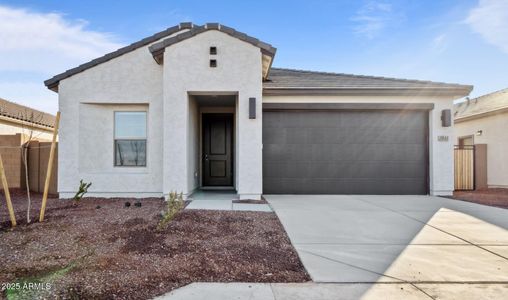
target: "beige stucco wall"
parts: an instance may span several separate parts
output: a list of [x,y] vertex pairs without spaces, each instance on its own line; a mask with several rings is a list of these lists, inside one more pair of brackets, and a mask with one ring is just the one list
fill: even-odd
[[[224,93],[234,93],[238,95],[236,111],[236,172],[235,185],[240,198],[259,198],[262,192],[262,119],[261,110],[262,88],[262,75],[261,52],[259,48],[218,31],[211,30],[166,48],[164,55],[164,117],[171,121],[172,126],[164,126],[164,144],[163,148],[164,170],[164,182],[163,189],[165,194],[171,190],[178,190],[188,194],[192,189],[189,183],[190,173],[189,152],[189,138],[188,132],[189,104],[188,97],[189,93],[201,93],[205,94]],[[248,97],[254,97],[258,100],[257,111],[258,116],[255,120],[248,119]],[[209,46],[216,46],[218,53],[215,57],[217,61],[217,68],[209,68]],[[177,173],[170,170],[182,170]]]
[[[60,81],[59,88],[59,108],[61,112],[58,187],[61,197],[73,197],[80,179],[94,183],[89,191],[89,196],[126,197],[160,196],[171,191],[183,192],[186,196],[198,186],[199,180],[195,175],[199,168],[199,114],[190,94],[219,94],[224,93],[237,95],[235,114],[235,186],[241,198],[259,198],[262,192],[262,102],[401,102],[434,103],[435,109],[429,112],[430,142],[430,188],[433,195],[449,195],[453,189],[453,128],[441,128],[440,115],[442,109],[452,109],[454,97],[432,97],[410,96],[400,97],[364,96],[262,96],[262,65],[261,52],[259,48],[218,31],[211,30],[167,47],[164,53],[164,62],[162,66],[157,64],[146,46],[133,51]],[[113,167],[113,114],[115,110],[147,110],[147,167]],[[257,98],[257,118],[252,120],[248,118],[249,97]],[[217,68],[209,68],[209,46],[217,46]],[[439,135],[450,136],[449,142],[437,142]]]
[[[499,187],[508,188],[508,112],[492,115],[455,123],[455,143],[458,143],[458,138],[464,136],[473,135],[474,144],[487,144],[487,182],[489,187]],[[482,135],[475,135],[478,130],[482,131]]]
[[[264,103],[304,103],[308,102],[315,103],[434,103],[434,109],[429,112],[429,167],[430,193],[433,195],[451,195],[454,189],[453,172],[453,127],[442,127],[440,119],[442,109],[452,109],[454,97],[448,96],[270,96],[266,95],[262,98]],[[449,138],[447,142],[438,141],[438,136],[448,136]]]
[[[262,192],[261,111],[262,86],[261,81],[261,53],[259,48],[217,31],[209,31],[166,48],[163,66],[157,64],[146,46],[118,57],[60,81],[59,86],[59,108],[61,112],[59,156],[59,178],[58,187],[61,197],[72,197],[81,178],[93,184],[89,191],[89,196],[124,197],[132,196],[136,197],[159,196],[174,191],[189,193],[196,187],[198,180],[194,175],[199,164],[198,155],[199,150],[196,141],[198,126],[197,109],[189,100],[189,93],[196,92],[216,93],[227,92],[237,94],[238,100],[235,126],[246,135],[236,135],[236,188],[242,197],[259,198]],[[113,114],[115,110],[137,110],[141,107],[148,111],[147,167],[113,167]],[[248,120],[248,97],[256,97],[258,101],[258,119]],[[209,46],[218,46],[218,68],[209,68]]]
[[33,134],[33,139],[41,141],[52,141],[53,132],[51,128],[49,128],[46,130],[39,127],[31,127],[27,125],[23,125],[18,121],[15,120],[11,121],[6,118],[0,117],[0,135],[22,134],[28,136],[32,130]]
[[189,96],[189,108],[188,131],[188,135],[187,146],[189,154],[187,160],[188,172],[187,176],[189,192],[194,190],[199,187],[200,182],[199,181],[199,167],[200,169],[199,161],[200,153],[199,149],[200,145],[199,141],[200,139],[200,120],[199,109],[197,103]]
[[[88,195],[112,197],[120,196],[125,197],[134,196],[139,197],[162,196],[162,126],[163,122],[162,83],[162,67],[155,62],[147,47],[143,47],[63,80],[59,83],[59,109],[61,113],[60,130],[58,189],[61,197],[72,197],[81,179],[93,183]],[[147,167],[113,167],[113,119],[115,110],[130,109],[137,110],[141,108],[147,110]]]

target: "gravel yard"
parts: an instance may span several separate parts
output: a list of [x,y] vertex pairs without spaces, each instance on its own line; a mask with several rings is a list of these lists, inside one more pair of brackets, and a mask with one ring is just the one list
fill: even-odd
[[498,188],[491,188],[487,189],[472,191],[455,191],[452,198],[456,199],[486,205],[500,207],[504,208],[508,208],[508,189]]
[[[159,198],[141,199],[142,207],[134,207],[135,199],[119,199],[85,198],[76,206],[69,200],[49,199],[45,222],[28,225],[24,222],[25,196],[19,191],[12,191],[13,201],[19,225],[11,231],[3,191],[0,197],[0,284],[49,283],[50,287],[46,289],[14,289],[2,292],[0,297],[29,292],[28,298],[132,299],[147,299],[196,281],[209,282],[305,282],[310,280],[275,213],[256,212],[184,210],[165,229],[157,230],[161,210],[165,207],[164,201]],[[37,220],[41,195],[35,195],[32,218]],[[132,205],[125,208],[125,201],[130,201]]]

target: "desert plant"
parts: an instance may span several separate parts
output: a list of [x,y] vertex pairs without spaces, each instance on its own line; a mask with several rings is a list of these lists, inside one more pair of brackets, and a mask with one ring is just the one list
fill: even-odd
[[184,206],[183,193],[178,194],[175,192],[171,192],[169,195],[166,206],[165,210],[161,212],[161,219],[158,225],[158,230],[162,229],[167,226],[167,225],[174,217],[178,212],[184,208]]
[[84,182],[81,178],[80,183],[80,184],[77,192],[73,198],[74,203],[77,205],[85,194],[87,193],[88,189],[92,184],[91,182],[89,183]]

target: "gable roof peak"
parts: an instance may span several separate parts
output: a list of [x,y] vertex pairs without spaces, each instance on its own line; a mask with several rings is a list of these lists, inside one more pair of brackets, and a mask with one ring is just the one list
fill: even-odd
[[[160,32],[124,47],[71,69],[57,75],[43,82],[48,89],[58,92],[58,85],[60,81],[81,72],[144,46],[154,43],[149,48],[157,63],[161,64],[163,59],[162,54],[167,46],[184,40],[206,31],[211,30],[217,30],[260,48],[262,52],[265,63],[263,74],[264,78],[266,78],[275,54],[276,48],[267,43],[265,43],[244,33],[236,31],[235,29],[216,23],[207,23],[201,26],[188,22],[182,22],[177,25]],[[155,42],[164,39],[157,43]]]
[[206,23],[205,25],[197,26],[192,23],[181,23],[180,27],[184,24],[185,28],[188,30],[167,38],[159,42],[152,44],[149,49],[153,56],[155,61],[159,64],[163,64],[165,48],[178,43],[210,30],[215,30],[223,33],[259,48],[263,56],[263,78],[266,79],[267,77],[276,52],[276,48],[269,44],[261,41],[244,33],[238,31],[233,28],[217,23]]

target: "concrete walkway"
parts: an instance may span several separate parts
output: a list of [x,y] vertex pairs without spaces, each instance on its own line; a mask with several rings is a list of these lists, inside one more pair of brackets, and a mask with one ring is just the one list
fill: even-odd
[[269,205],[265,204],[259,204],[239,203],[235,203],[231,200],[194,200],[187,205],[185,209],[193,209],[216,210],[221,210],[244,211],[250,211],[273,212]]
[[186,209],[222,210],[245,211],[251,211],[272,212],[272,210],[268,204],[235,203],[232,201],[238,200],[238,196],[235,191],[227,191],[219,190],[213,191],[207,190],[208,191],[198,190],[191,195],[188,200],[192,200],[186,207]]
[[281,196],[265,196],[279,217],[309,274],[314,282],[301,284],[195,283],[168,294],[163,299],[298,299],[505,299],[508,292],[508,210],[437,197],[423,196]]

